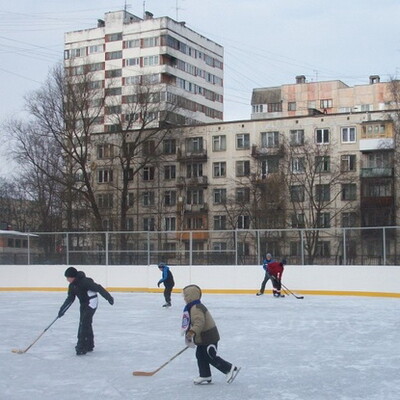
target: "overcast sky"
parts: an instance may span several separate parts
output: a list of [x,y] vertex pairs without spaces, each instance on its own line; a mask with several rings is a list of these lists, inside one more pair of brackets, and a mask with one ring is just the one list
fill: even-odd
[[[250,101],[253,88],[275,86],[294,82],[296,75],[305,75],[308,81],[339,79],[350,85],[367,84],[369,75],[379,74],[383,82],[400,75],[400,37],[399,32],[400,0],[303,0],[145,0],[126,0],[128,11],[141,17],[145,8],[157,17],[166,16],[186,22],[187,26],[223,46],[225,51],[225,120],[249,119],[251,111]],[[0,0],[0,123],[12,116],[19,115],[24,106],[24,95],[40,87],[52,66],[63,59],[63,32],[96,27],[98,18],[103,18],[105,12],[123,9],[125,0]],[[0,158],[0,176],[5,169],[5,162]],[[0,143],[4,140],[0,130]]]

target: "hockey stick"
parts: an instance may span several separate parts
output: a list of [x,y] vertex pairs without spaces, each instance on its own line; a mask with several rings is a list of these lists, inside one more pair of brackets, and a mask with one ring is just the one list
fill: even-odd
[[292,294],[295,298],[300,299],[304,299],[304,296],[299,296],[294,293],[290,290],[284,285],[281,282],[281,286],[289,293]]
[[140,371],[135,371],[134,370],[133,375],[138,376],[152,376],[154,375],[182,353],[190,347],[188,346],[187,346],[181,350],[158,368],[155,370],[150,372]]
[[44,334],[56,321],[59,317],[57,316],[47,328],[45,328],[43,332],[38,336],[36,340],[29,345],[25,350],[17,349],[13,349],[11,350],[13,353],[22,354],[26,353]]

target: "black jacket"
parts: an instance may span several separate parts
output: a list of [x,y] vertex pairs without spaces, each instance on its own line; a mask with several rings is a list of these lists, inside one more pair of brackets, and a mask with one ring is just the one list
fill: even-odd
[[74,281],[69,284],[68,290],[68,294],[67,298],[61,307],[59,312],[59,316],[62,316],[65,312],[72,304],[77,296],[82,306],[88,306],[90,301],[94,297],[96,297],[98,293],[103,297],[112,305],[114,301],[113,298],[107,290],[103,288],[100,284],[95,283],[91,278],[87,277],[83,271],[79,271]]

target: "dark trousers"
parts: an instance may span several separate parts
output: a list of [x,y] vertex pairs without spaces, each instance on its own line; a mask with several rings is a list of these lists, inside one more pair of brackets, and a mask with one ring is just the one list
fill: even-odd
[[164,292],[164,296],[166,303],[171,303],[171,295],[173,287],[174,286],[165,286]]
[[274,293],[280,293],[281,289],[281,280],[274,276],[272,276],[271,279],[273,285],[273,289]]
[[93,317],[95,313],[96,309],[93,309],[87,305],[80,305],[80,318],[78,332],[77,336],[78,340],[77,342],[76,349],[78,351],[86,350],[86,351],[94,349],[94,336],[92,326]]
[[210,377],[211,375],[210,365],[214,366],[218,370],[225,374],[229,372],[232,366],[232,364],[226,361],[217,355],[217,343],[209,345],[198,345],[196,351],[196,355],[199,371],[200,377]]
[[264,280],[263,280],[261,285],[260,292],[261,293],[263,294],[264,293],[266,284],[270,278],[270,276],[268,272],[266,270],[265,275]]

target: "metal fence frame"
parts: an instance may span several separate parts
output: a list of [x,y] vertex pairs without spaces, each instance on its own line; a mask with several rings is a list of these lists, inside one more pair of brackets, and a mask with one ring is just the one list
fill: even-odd
[[175,265],[250,265],[259,264],[262,258],[267,252],[271,252],[276,259],[287,258],[288,264],[309,265],[400,265],[400,228],[396,226],[389,227],[347,228],[293,229],[261,229],[209,231],[134,231],[118,232],[114,231],[100,232],[26,232],[27,247],[23,249],[14,249],[6,248],[0,249],[0,264],[16,264],[29,265],[46,264],[55,265],[59,264],[72,265],[145,265],[156,264],[162,261]]

